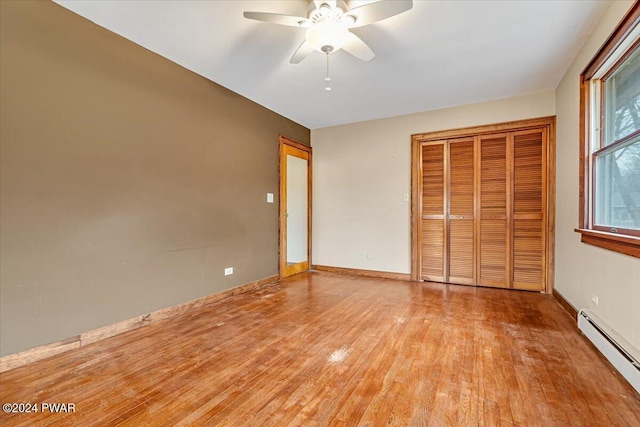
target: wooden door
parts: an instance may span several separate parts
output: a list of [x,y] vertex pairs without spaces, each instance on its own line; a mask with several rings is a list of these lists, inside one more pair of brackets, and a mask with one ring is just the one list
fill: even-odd
[[545,282],[545,255],[546,251],[545,230],[546,219],[545,215],[546,207],[546,177],[544,165],[546,164],[546,130],[541,129],[517,132],[513,134],[513,221],[513,253],[512,257],[513,269],[513,287],[518,289],[537,290],[544,290]]
[[503,287],[510,287],[510,246],[511,238],[509,217],[510,207],[510,195],[507,190],[510,186],[509,162],[510,134],[485,135],[479,137],[479,162],[477,166],[479,175],[479,190],[477,194],[479,209],[479,217],[476,231],[479,241],[477,270],[478,268],[478,283],[484,286]]
[[424,280],[473,285],[475,281],[475,239],[474,235],[475,221],[475,176],[474,172],[475,152],[475,138],[464,138],[448,141],[436,141],[422,146],[422,179],[421,184],[422,212],[421,233],[423,245],[422,276]]
[[447,161],[448,171],[448,180],[447,184],[448,200],[447,215],[448,253],[446,257],[448,262],[448,276],[445,282],[471,285],[475,285],[475,208],[475,137],[448,141],[447,145],[448,151]]
[[421,197],[422,201],[421,214],[422,268],[421,276],[423,280],[444,282],[447,275],[445,260],[447,236],[445,234],[446,230],[445,217],[445,140],[422,145],[422,164]]

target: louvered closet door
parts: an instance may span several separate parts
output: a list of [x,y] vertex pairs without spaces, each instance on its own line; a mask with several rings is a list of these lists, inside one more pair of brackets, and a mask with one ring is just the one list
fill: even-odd
[[508,213],[510,209],[510,202],[508,193],[509,183],[508,158],[509,138],[507,134],[481,136],[479,146],[480,155],[479,182],[479,216],[477,233],[479,237],[478,268],[478,284],[483,286],[504,287],[510,287],[510,264],[509,249],[510,235]]
[[448,162],[449,171],[448,175],[449,207],[448,221],[449,253],[448,282],[453,283],[473,285],[475,280],[474,212],[475,187],[474,170],[474,138],[454,140],[448,142],[449,151]]
[[444,209],[445,189],[445,142],[440,142],[426,144],[422,148],[422,181],[421,185],[422,205],[421,235],[422,251],[422,270],[421,275],[423,280],[436,281],[441,282],[445,281],[445,255],[446,251],[445,242],[445,213]]
[[546,135],[544,130],[534,130],[514,133],[513,138],[513,287],[518,289],[537,290],[544,290],[545,241],[544,240],[546,176],[542,174],[546,163],[545,148]]

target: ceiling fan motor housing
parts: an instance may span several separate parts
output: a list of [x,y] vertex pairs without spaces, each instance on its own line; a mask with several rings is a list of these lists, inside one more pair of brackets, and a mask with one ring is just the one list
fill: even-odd
[[[343,14],[349,10],[345,1],[339,0],[335,2],[336,6],[332,11],[331,6],[327,3],[323,3],[319,6],[327,5],[333,14],[334,13],[339,12],[339,14]],[[322,15],[321,11],[316,7],[316,3],[312,0],[309,0],[309,4],[307,14],[308,19],[313,20],[315,14]]]

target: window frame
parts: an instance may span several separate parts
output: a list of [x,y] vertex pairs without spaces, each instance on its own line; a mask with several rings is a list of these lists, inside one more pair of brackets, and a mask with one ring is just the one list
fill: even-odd
[[[599,137],[592,137],[592,119],[594,114],[599,123],[604,123],[604,84],[600,84],[599,91],[600,98],[597,111],[592,111],[591,92],[592,80],[600,80],[604,83],[628,56],[631,50],[638,48],[636,42],[629,42],[628,38],[640,24],[640,2],[634,2],[632,6],[614,31],[585,68],[580,76],[580,129],[579,209],[579,226],[574,230],[581,234],[581,242],[613,251],[640,258],[640,232],[634,229],[616,228],[616,232],[612,232],[613,227],[605,227],[594,225],[595,176],[595,158],[598,154],[614,151],[616,147],[628,141],[632,136],[627,136],[618,141],[607,146],[599,145],[604,139],[604,125],[599,126]],[[614,56],[625,43],[629,44],[622,55],[614,59]],[[634,132],[633,136],[637,136],[638,132]],[[592,149],[597,145],[597,150]],[[608,64],[611,60],[615,62]]]

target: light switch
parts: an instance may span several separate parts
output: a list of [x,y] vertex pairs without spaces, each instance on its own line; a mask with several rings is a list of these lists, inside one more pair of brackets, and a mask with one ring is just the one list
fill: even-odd
[[409,201],[409,195],[410,194],[406,193],[404,195],[404,201],[407,202]]
[[274,203],[274,194],[272,193],[267,193],[267,203]]

